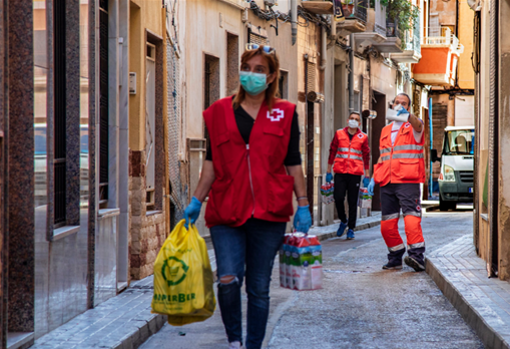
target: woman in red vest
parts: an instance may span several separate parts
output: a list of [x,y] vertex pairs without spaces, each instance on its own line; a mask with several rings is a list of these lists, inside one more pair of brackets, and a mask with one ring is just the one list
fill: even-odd
[[286,225],[293,213],[293,191],[297,197],[298,208],[294,220],[294,226],[298,231],[307,232],[312,222],[307,199],[299,149],[299,126],[294,104],[275,97],[278,93],[279,60],[273,48],[249,43],[241,58],[240,87],[237,95],[221,99],[204,111],[204,119],[209,135],[210,143],[198,185],[191,202],[184,213],[187,224],[195,222],[199,215],[202,203],[208,195],[205,219],[210,230],[216,256],[218,279],[218,300],[229,343],[229,348],[240,348],[242,343],[241,288],[245,276],[248,302],[246,349],[259,349],[264,339],[269,310],[269,285],[275,257],[282,243]]

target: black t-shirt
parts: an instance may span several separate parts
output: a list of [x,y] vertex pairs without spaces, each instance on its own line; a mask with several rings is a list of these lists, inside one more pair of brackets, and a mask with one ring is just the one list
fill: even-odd
[[[301,165],[301,156],[299,146],[300,135],[297,112],[295,110],[293,117],[291,127],[291,134],[289,142],[287,154],[283,164],[286,166]],[[246,144],[249,144],[250,135],[255,121],[240,105],[234,112],[237,126],[242,137]],[[207,149],[206,160],[212,161],[212,154],[210,145],[208,142]]]

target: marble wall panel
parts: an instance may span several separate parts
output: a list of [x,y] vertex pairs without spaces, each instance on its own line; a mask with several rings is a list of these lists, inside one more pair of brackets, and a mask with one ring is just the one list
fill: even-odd
[[6,61],[6,53],[8,49],[8,43],[7,36],[9,32],[7,26],[5,12],[7,8],[7,0],[0,1],[0,63],[0,94],[0,129],[3,133],[3,138],[0,139],[0,240],[0,322],[1,326],[0,331],[0,345],[4,348],[7,344],[7,306],[8,302],[7,295],[7,282],[8,262],[6,259],[8,255],[8,240],[7,219],[8,215],[6,187],[7,172],[6,167],[7,163],[5,155],[8,148],[6,142],[8,135],[8,131],[6,123],[8,112],[8,108],[7,97],[5,91],[7,86],[8,68]]
[[94,306],[99,304],[116,295],[117,287],[117,277],[116,264],[117,260],[116,251],[117,242],[116,240],[119,215],[116,216],[110,216],[103,218],[99,218],[97,222],[97,229],[95,241],[95,278],[94,301]]
[[[94,307],[94,303],[95,263],[95,237],[97,208],[98,206],[96,180],[96,125],[99,109],[97,105],[98,99],[96,85],[96,78],[98,66],[97,57],[98,39],[96,36],[96,31],[92,29],[88,31],[88,42],[89,52],[88,56],[89,108],[88,140],[89,142],[89,166],[88,170],[89,178],[89,196],[88,205],[89,209],[88,222],[88,269],[87,274],[88,286],[88,308]],[[88,28],[96,28],[96,23],[98,23],[98,13],[96,13],[96,1],[89,1],[88,12]]]
[[34,199],[33,195],[34,187],[34,129],[33,125],[34,117],[34,95],[33,22],[32,0],[17,0],[15,6],[10,6],[8,15],[9,25],[9,106],[9,174],[8,183],[9,197],[8,201],[9,213],[9,272],[8,288],[9,292],[8,301],[8,331],[32,332],[34,328]]
[[80,221],[80,214],[79,210],[80,200],[80,29],[80,0],[66,0],[66,58],[66,95],[67,110],[66,125],[66,170],[67,184],[66,193],[67,209],[66,213],[67,219],[67,225],[77,225]]
[[[48,242],[42,225],[36,227],[36,272],[35,295],[35,336],[38,338],[87,310],[87,238],[88,232],[87,227],[88,213],[86,208],[81,210],[81,224],[79,232],[55,241]],[[41,210],[41,216],[45,217],[45,212]],[[40,218],[37,222],[41,222],[44,218]]]

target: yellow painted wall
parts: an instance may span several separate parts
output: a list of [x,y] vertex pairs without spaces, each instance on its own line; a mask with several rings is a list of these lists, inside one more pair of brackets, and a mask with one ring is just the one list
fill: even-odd
[[[131,0],[130,12],[129,65],[130,72],[136,72],[137,78],[137,91],[136,95],[130,95],[129,106],[130,113],[129,124],[129,148],[135,151],[139,151],[145,148],[145,98],[146,42],[146,30],[165,39],[166,33],[164,11],[161,0]],[[163,107],[164,119],[166,123],[166,117],[167,109]],[[163,61],[164,70],[166,75],[166,63]],[[166,101],[166,93],[163,93],[163,100]],[[166,41],[164,41],[164,46],[166,45]],[[166,51],[164,55],[166,58]]]
[[460,56],[459,60],[458,81],[459,87],[466,89],[474,89],[474,73],[471,60],[473,49],[474,21],[474,11],[470,9],[467,3],[467,0],[459,0],[459,15],[458,36],[460,41],[464,46],[464,52]]

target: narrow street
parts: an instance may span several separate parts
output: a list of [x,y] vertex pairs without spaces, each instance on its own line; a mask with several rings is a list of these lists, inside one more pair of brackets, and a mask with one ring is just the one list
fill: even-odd
[[[416,273],[406,266],[400,271],[384,271],[380,268],[385,261],[387,250],[380,235],[379,226],[356,233],[356,240],[346,241],[344,237],[331,239],[323,242],[324,260],[324,288],[318,291],[300,292],[280,288],[278,282],[278,263],[275,264],[271,294],[272,305],[264,347],[273,349],[332,348],[483,348],[483,344],[448,301],[426,273]],[[199,348],[220,349],[226,347],[226,339],[218,308],[216,314],[206,322],[180,327],[165,326],[140,347],[146,349],[171,347],[177,349]],[[423,228],[429,253],[467,234],[472,234],[472,211],[460,208],[455,212],[435,212],[424,214]],[[403,233],[403,219],[399,229]]]

